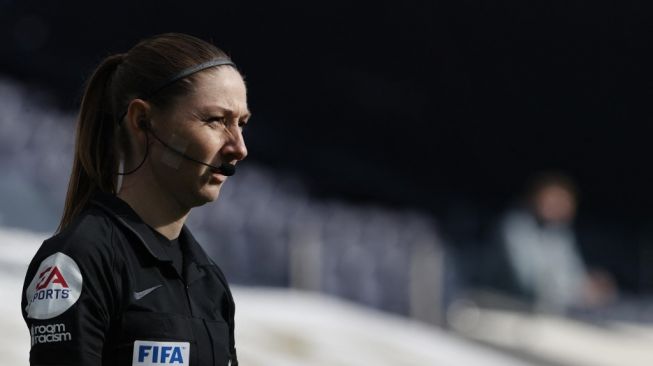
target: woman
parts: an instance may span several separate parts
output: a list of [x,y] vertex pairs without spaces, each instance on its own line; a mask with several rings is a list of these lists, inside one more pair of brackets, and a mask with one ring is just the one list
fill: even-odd
[[88,82],[79,113],[74,161],[64,212],[58,233],[44,242],[29,266],[24,285],[23,316],[30,330],[32,342],[29,362],[34,365],[237,365],[234,337],[234,303],[223,274],[199,246],[184,223],[192,208],[217,199],[222,185],[235,170],[235,164],[247,156],[242,130],[249,117],[243,78],[227,55],[212,45],[191,36],[180,34],[163,34],[140,42],[127,53],[110,56],[100,64]]

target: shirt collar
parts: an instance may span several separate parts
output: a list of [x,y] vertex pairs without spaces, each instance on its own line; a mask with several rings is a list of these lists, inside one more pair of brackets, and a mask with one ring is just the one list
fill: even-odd
[[213,264],[208,257],[202,248],[196,240],[186,225],[183,224],[179,239],[181,244],[181,242],[186,243],[185,247],[187,251],[184,252],[185,255],[189,255],[189,258],[192,258],[194,262],[198,264],[203,266],[208,265],[213,265]]
[[[102,209],[114,218],[133,233],[152,256],[161,261],[172,262],[172,260],[161,245],[159,245],[152,228],[145,223],[131,207],[126,202],[114,195],[101,192],[96,192],[91,198],[90,203]],[[212,264],[195,239],[188,228],[184,225],[180,234],[180,242],[186,242],[186,249],[185,254],[190,256],[190,260],[200,265],[210,265]]]

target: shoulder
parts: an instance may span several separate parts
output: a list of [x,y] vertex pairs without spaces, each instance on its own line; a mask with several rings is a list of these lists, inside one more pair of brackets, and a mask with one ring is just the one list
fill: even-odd
[[94,294],[102,288],[110,289],[114,288],[115,260],[114,250],[112,247],[114,226],[110,219],[99,210],[90,208],[85,210],[66,228],[49,239],[45,240],[33,258],[27,270],[23,287],[23,313],[26,318],[47,319],[59,315],[75,304],[83,292],[82,289],[91,286]]
[[113,245],[113,241],[115,225],[107,215],[102,210],[95,208],[88,208],[81,213],[73,222],[63,230],[45,241],[35,255],[31,263],[40,262],[56,254],[62,254],[70,258],[78,264],[82,265],[88,262],[107,261],[112,260],[114,250]]

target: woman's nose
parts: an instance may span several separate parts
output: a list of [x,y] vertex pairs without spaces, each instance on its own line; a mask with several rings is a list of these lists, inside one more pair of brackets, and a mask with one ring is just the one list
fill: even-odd
[[238,131],[233,133],[229,134],[229,139],[223,148],[223,152],[228,158],[228,160],[235,160],[239,161],[245,159],[248,153],[242,132],[238,127]]

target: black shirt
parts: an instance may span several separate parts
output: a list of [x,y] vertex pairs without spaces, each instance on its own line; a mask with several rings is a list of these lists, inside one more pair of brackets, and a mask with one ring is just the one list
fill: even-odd
[[171,240],[166,237],[154,229],[150,227],[154,234],[157,239],[157,244],[161,246],[172,262],[172,265],[175,269],[179,275],[183,277],[183,254],[179,237]]
[[238,364],[234,344],[234,304],[228,285],[220,269],[210,260],[184,225],[177,244],[181,257],[181,265],[175,270],[174,255],[168,254],[154,230],[147,226],[125,202],[112,195],[96,194],[81,214],[64,230],[43,243],[28,268],[23,290],[22,309],[32,340],[30,365],[187,365],[200,366]]

